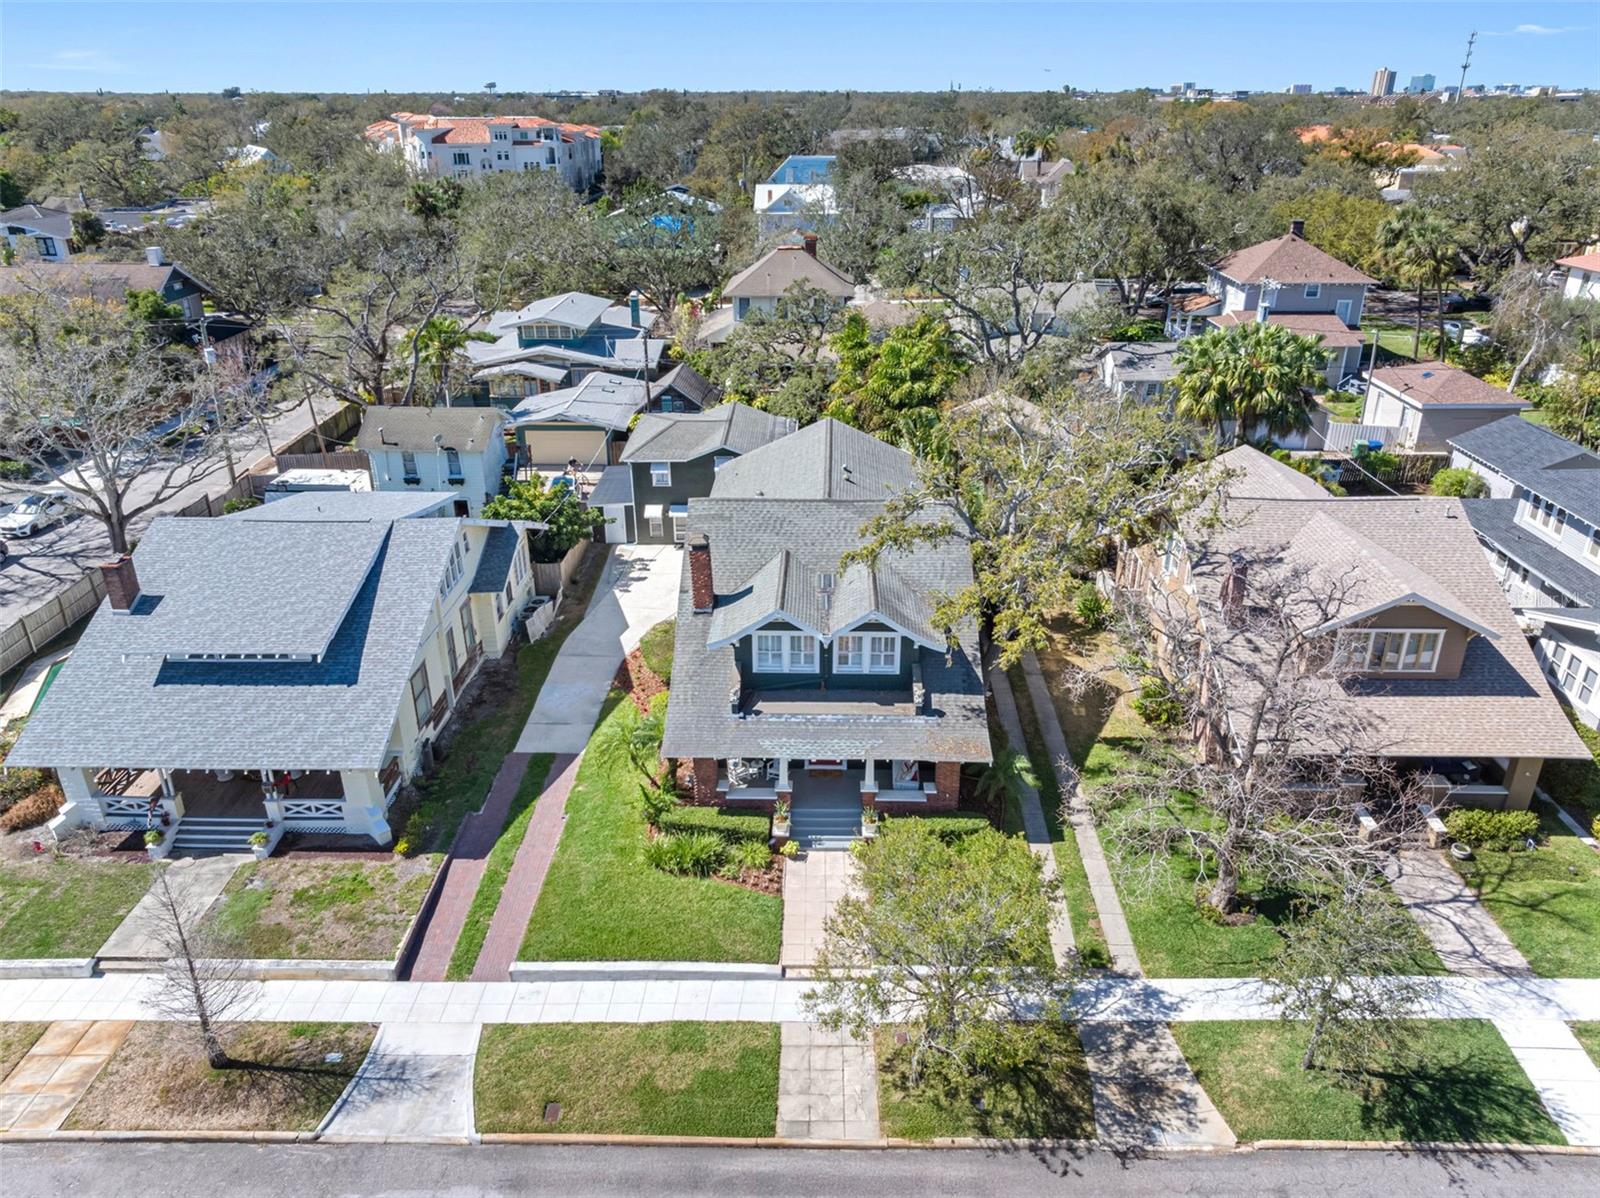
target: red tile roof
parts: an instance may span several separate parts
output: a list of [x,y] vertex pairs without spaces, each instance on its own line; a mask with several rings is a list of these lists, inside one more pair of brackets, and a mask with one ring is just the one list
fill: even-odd
[[365,129],[364,136],[370,141],[396,135],[400,122],[417,131],[437,130],[439,134],[431,139],[434,144],[486,144],[490,142],[489,125],[502,125],[520,129],[557,127],[565,134],[599,137],[600,130],[595,126],[556,122],[545,118],[534,116],[503,115],[468,117],[443,116],[398,112],[390,120],[374,122]]
[[1591,252],[1558,259],[1556,264],[1583,270],[1600,272],[1600,252]]

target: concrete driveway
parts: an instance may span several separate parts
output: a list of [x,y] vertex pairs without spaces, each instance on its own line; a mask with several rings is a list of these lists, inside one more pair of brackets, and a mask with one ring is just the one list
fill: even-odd
[[615,546],[582,621],[571,632],[557,656],[517,744],[516,752],[581,753],[585,748],[617,668],[650,627],[676,614],[683,552],[678,546]]

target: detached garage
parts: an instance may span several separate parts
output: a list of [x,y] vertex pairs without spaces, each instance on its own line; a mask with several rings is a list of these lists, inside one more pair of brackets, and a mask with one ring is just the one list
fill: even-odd
[[584,471],[602,470],[613,462],[612,442],[627,431],[634,417],[646,404],[646,384],[640,380],[604,373],[593,373],[571,387],[529,397],[512,409],[510,425],[518,442],[519,462],[538,469],[563,470],[574,459]]

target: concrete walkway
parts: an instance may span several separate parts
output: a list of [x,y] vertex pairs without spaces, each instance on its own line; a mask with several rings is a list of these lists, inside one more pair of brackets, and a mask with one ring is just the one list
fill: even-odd
[[1410,849],[1401,851],[1386,871],[1396,896],[1414,916],[1449,972],[1470,976],[1532,976],[1531,967],[1462,878],[1438,850]]
[[1233,1147],[1237,1139],[1193,1073],[1165,1021],[1088,1022],[1078,1025],[1090,1076],[1097,1138],[1116,1147]]
[[577,774],[582,755],[558,754],[553,760],[509,872],[471,978],[476,981],[505,981],[516,957],[564,828],[566,803]]
[[531,754],[516,752],[507,755],[496,775],[481,810],[468,816],[458,831],[442,869],[443,875],[435,904],[426,912],[420,942],[406,976],[418,982],[443,981],[486,867],[487,858],[508,821],[510,808],[530,764]]
[[676,614],[683,552],[676,546],[645,545],[615,545],[582,621],[572,630],[557,655],[516,746],[517,752],[581,753],[586,746],[618,666],[650,627]]
[[[253,858],[246,854],[226,854],[218,856],[174,859],[161,868],[187,933],[194,929],[220,895],[239,866]],[[166,947],[171,916],[163,899],[158,897],[153,887],[141,898],[98,951],[102,966],[165,960],[169,956]]]
[[[1042,874],[1048,882],[1057,879],[1058,871],[1051,835],[1038,790],[1023,782],[1018,798],[1026,842],[1040,862]],[[1028,750],[1019,711],[1009,678],[990,661],[986,671],[1001,726],[1013,750],[1026,758]],[[1054,959],[1059,966],[1070,964],[1075,948],[1075,939],[1065,902],[1056,906],[1050,926],[1050,937]]]
[[1523,1068],[1549,1114],[1571,1144],[1600,1147],[1600,1071],[1565,1021],[1536,1019],[1498,1019],[1493,1022]]
[[875,1055],[871,1044],[811,1023],[786,1022],[781,1025],[777,1136],[826,1140],[874,1140],[880,1135]]
[[52,1023],[0,1084],[0,1131],[52,1131],[58,1129],[120,1046],[132,1027],[131,1021],[60,1021]]
[[401,1136],[411,1139],[470,1140],[475,1134],[473,1094],[474,1069],[481,1026],[476,1023],[435,1023],[430,1025],[383,1023],[368,1054],[320,1129],[325,1138],[378,1139]]
[[1082,860],[1102,932],[1117,971],[1134,977],[1143,972],[1092,816],[1080,792],[1078,772],[1072,761],[1056,710],[1035,654],[1029,649],[1023,655],[1022,664],[1030,700],[1057,777],[1059,790],[1068,808],[1068,816]]
[[854,856],[847,851],[808,850],[785,862],[783,877],[783,904],[780,966],[786,971],[808,971],[815,965],[817,954],[823,943],[826,923],[838,901],[852,890],[858,871]]

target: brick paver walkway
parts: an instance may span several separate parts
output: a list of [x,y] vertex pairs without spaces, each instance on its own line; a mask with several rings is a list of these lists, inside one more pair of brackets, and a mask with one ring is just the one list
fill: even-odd
[[93,1021],[75,1020],[53,1022],[0,1085],[0,1131],[52,1131],[58,1129],[124,1040],[132,1026],[132,1021]]
[[488,855],[507,822],[510,807],[530,763],[533,754],[513,752],[507,756],[493,782],[483,808],[466,818],[456,837],[444,866],[445,876],[434,907],[426,916],[420,945],[405,977],[417,981],[443,981],[457,942],[481,880]]
[[559,754],[554,757],[511,868],[471,978],[475,981],[505,981],[516,957],[564,828],[566,803],[577,774],[582,754]]

